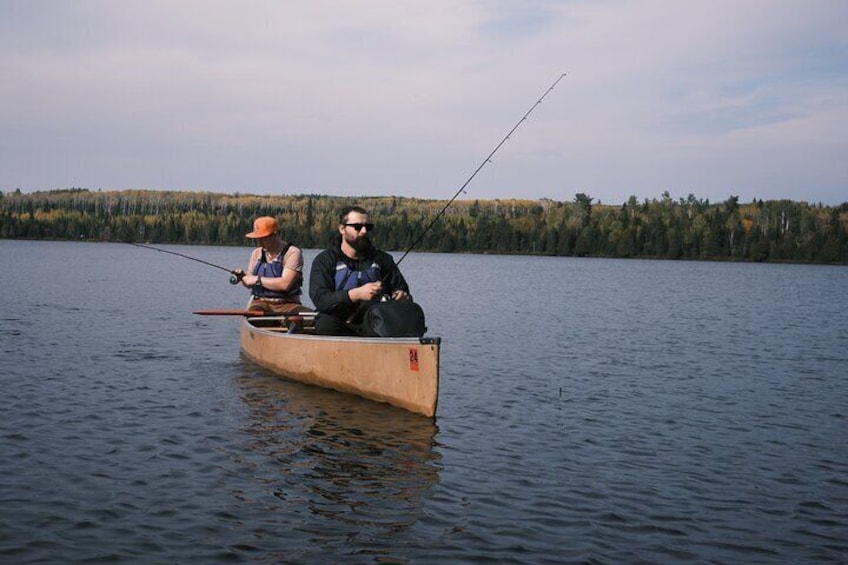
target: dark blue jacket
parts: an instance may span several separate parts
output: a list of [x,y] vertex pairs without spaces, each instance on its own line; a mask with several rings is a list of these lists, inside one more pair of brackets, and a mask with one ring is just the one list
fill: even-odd
[[374,249],[367,257],[354,261],[344,255],[339,247],[324,249],[314,260],[311,267],[309,286],[309,295],[317,311],[343,319],[346,319],[359,310],[359,304],[351,301],[348,295],[349,290],[370,282],[382,280],[384,294],[391,295],[394,291],[399,290],[409,293],[409,287],[390,254]]

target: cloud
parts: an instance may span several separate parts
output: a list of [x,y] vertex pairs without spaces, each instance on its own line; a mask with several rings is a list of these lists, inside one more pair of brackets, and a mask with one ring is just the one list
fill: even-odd
[[842,202],[845,194],[846,110],[848,103],[848,47],[842,25],[848,15],[848,4],[836,1],[764,1],[692,3],[653,0],[557,1],[367,2],[106,2],[10,2],[0,8],[0,125],[0,190],[64,187],[192,189],[252,192],[304,192],[449,197],[562,71],[568,75],[469,187],[468,198],[546,197],[570,200],[575,192],[585,192],[606,202],[624,202],[630,194],[653,198],[665,191],[714,199],[782,197]]

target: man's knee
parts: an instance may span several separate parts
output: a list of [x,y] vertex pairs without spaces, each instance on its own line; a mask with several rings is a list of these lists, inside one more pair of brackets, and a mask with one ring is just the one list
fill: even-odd
[[355,331],[341,320],[333,316],[325,314],[320,314],[316,316],[315,323],[316,332],[320,335],[356,336],[358,334]]

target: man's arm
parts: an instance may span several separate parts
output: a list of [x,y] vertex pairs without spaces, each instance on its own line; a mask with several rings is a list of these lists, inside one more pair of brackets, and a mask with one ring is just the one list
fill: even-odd
[[[395,298],[406,298],[409,294],[409,287],[407,282],[403,276],[391,255],[382,251],[379,260],[382,273],[388,273],[387,278],[384,274],[385,282],[383,292],[391,295]],[[397,296],[398,291],[404,294],[401,297]]]
[[310,273],[309,295],[317,311],[329,314],[334,314],[341,308],[349,308],[352,303],[346,290],[336,291],[334,278],[335,270],[335,261],[332,255],[326,252],[321,252],[313,261]]

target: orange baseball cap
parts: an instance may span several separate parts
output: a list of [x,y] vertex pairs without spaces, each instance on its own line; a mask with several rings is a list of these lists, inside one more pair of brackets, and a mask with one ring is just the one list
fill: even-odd
[[254,222],[252,232],[246,234],[246,238],[262,238],[267,237],[276,233],[279,231],[279,226],[277,220],[272,217],[259,217]]

